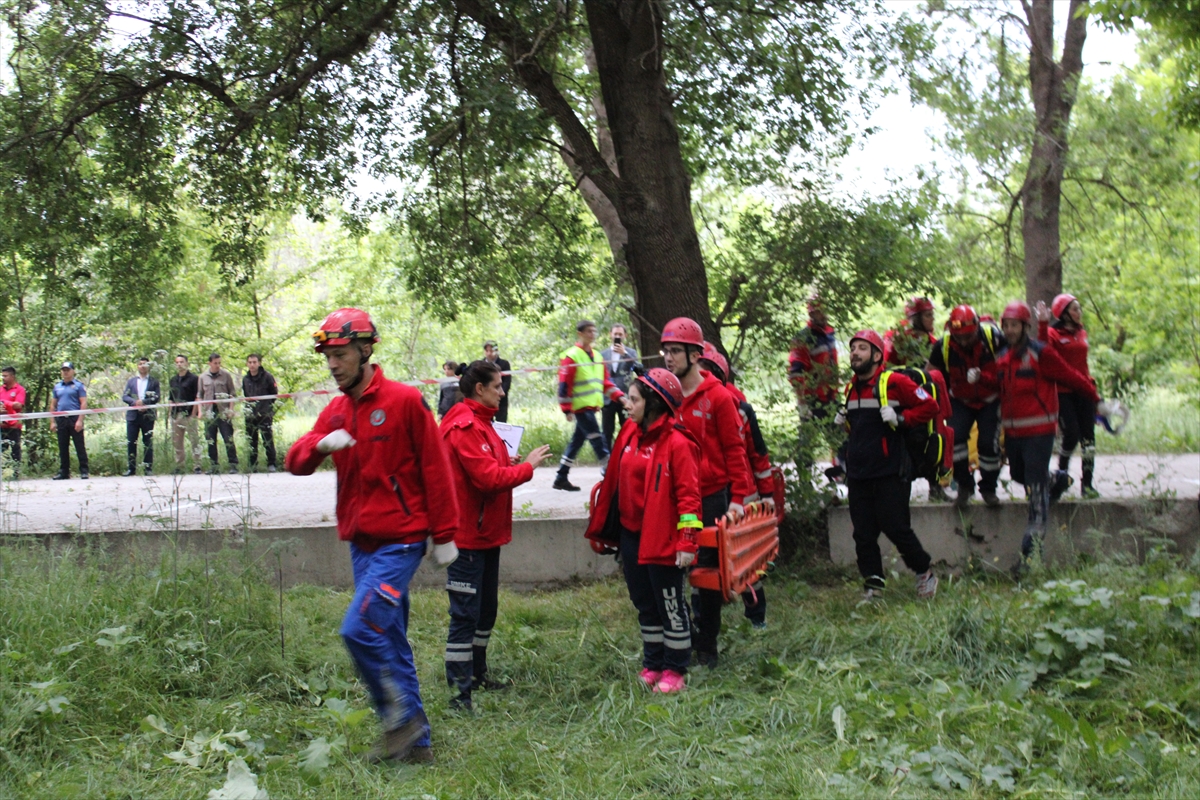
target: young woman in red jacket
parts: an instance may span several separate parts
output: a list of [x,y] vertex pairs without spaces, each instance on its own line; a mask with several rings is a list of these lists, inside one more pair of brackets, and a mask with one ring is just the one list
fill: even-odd
[[586,535],[595,549],[618,548],[630,597],[637,610],[643,643],[643,667],[639,679],[655,692],[670,693],[683,690],[692,645],[689,614],[685,602],[684,585],[687,568],[693,563],[697,549],[695,534],[700,527],[701,499],[698,476],[699,446],[683,426],[677,424],[675,414],[683,402],[683,386],[670,371],[656,367],[630,384],[631,412],[615,442],[608,469],[592,511]]
[[450,621],[445,656],[447,682],[457,693],[450,706],[470,710],[473,688],[500,688],[502,684],[487,679],[486,650],[497,614],[500,547],[512,541],[512,489],[532,479],[534,469],[549,456],[549,446],[541,446],[531,452],[523,463],[512,465],[505,445],[491,424],[504,396],[501,372],[494,364],[476,360],[465,369],[458,384],[465,400],[451,407],[441,422],[441,434],[446,444],[458,503],[459,524],[454,536],[460,557],[449,567],[446,586],[450,602]]
[[[1058,389],[1059,411],[1058,427],[1062,436],[1058,468],[1061,473],[1066,474],[1072,453],[1077,445],[1081,447],[1082,467],[1081,495],[1086,499],[1096,499],[1100,496],[1093,486],[1095,451],[1095,426],[1096,404],[1087,396],[1060,384]],[[1058,352],[1069,365],[1094,383],[1088,365],[1088,337],[1082,321],[1082,311],[1079,301],[1073,295],[1064,293],[1054,297],[1051,309],[1055,321],[1051,324],[1040,303],[1037,309],[1039,322],[1039,340],[1047,343]]]

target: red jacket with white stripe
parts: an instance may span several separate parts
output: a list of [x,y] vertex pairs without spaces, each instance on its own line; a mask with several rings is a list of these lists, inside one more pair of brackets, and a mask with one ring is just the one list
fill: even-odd
[[1001,421],[1006,437],[1021,438],[1055,434],[1059,411],[1058,392],[1061,386],[1066,391],[1076,392],[1096,402],[1100,399],[1090,379],[1071,367],[1054,348],[1038,341],[1027,340],[1021,345],[1004,349],[997,358],[999,376],[1001,411]]
[[751,422],[746,410],[750,406],[744,395],[731,381],[724,384],[737,404],[743,421],[742,436],[745,449],[757,490],[761,498],[773,497],[775,486],[769,455],[765,450],[765,445],[763,452],[759,452],[755,443],[756,438],[751,428]]
[[385,378],[378,364],[369,383],[357,400],[346,394],[337,395],[319,415],[312,430],[291,445],[285,460],[285,468],[294,475],[311,475],[328,455],[317,451],[317,443],[333,430],[346,429],[357,444],[331,454],[337,469],[337,524],[339,539],[351,541],[370,552],[387,543],[419,543],[431,534],[437,544],[451,542],[458,527],[458,505],[455,499],[453,477],[436,423],[419,390]]
[[789,353],[789,380],[805,401],[832,402],[836,401],[839,379],[836,341],[834,327],[827,325],[818,328],[811,322],[798,334]]
[[[1080,327],[1071,332],[1061,326],[1052,326],[1045,322],[1039,322],[1039,341],[1045,342],[1055,349],[1072,368],[1091,379],[1088,361],[1089,344],[1086,330]],[[1061,393],[1071,391],[1060,386]]]
[[742,416],[732,395],[718,379],[707,371],[701,370],[702,382],[691,394],[686,396],[678,413],[678,419],[699,443],[701,452],[700,473],[700,489],[702,496],[709,496],[732,486],[732,501],[743,505],[757,494],[742,437]]
[[[695,527],[680,527],[682,515],[691,515],[697,521],[701,515],[701,496],[698,478],[700,451],[696,441],[674,417],[663,416],[644,433],[639,424],[630,419],[625,422],[615,442],[609,464],[596,503],[592,509],[585,538],[603,541],[606,524],[619,501],[618,492],[641,492],[644,498],[638,557],[638,563],[673,566],[678,551],[696,553]],[[622,459],[643,458],[648,460],[641,486],[628,486],[620,481]]]
[[938,414],[939,408],[936,400],[904,374],[888,371],[886,386],[887,405],[895,409],[900,418],[897,427],[893,428],[882,420],[879,381],[885,369],[882,363],[870,377],[862,378],[856,374],[846,389],[846,424],[849,430],[846,448],[846,474],[848,479],[863,480],[903,475],[906,455],[903,428],[924,426]]
[[492,421],[496,411],[469,398],[451,408],[441,422],[441,434],[446,444],[459,506],[459,524],[454,539],[457,546],[466,549],[487,549],[504,545],[512,541],[513,488],[532,480],[534,469],[528,462],[512,465],[505,445],[493,428]]

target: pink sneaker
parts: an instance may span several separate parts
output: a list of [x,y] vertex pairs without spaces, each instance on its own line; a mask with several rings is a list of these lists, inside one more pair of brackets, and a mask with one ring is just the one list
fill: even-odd
[[656,687],[663,675],[662,671],[657,671],[644,668],[639,675],[640,679],[647,688],[652,689]]
[[681,674],[672,670],[665,670],[662,674],[661,679],[654,688],[653,691],[659,693],[672,693],[681,691],[686,688],[685,677]]

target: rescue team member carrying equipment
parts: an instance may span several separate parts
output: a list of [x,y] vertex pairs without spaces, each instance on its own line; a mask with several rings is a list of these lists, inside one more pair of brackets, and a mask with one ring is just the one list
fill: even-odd
[[643,667],[639,677],[644,685],[656,692],[669,693],[683,690],[692,644],[689,616],[684,597],[684,578],[697,553],[695,534],[700,527],[701,500],[698,473],[700,447],[676,416],[683,404],[683,389],[679,380],[667,369],[655,368],[640,376],[630,386],[631,411],[616,440],[610,471],[598,487],[585,536],[593,542],[594,549],[618,547],[630,598],[637,610],[643,644]]
[[934,344],[930,357],[931,366],[945,375],[948,384],[952,413],[954,478],[959,488],[955,504],[961,510],[967,507],[975,490],[975,479],[970,467],[969,438],[973,424],[978,426],[978,448],[981,479],[979,485],[981,495],[988,508],[1000,505],[997,488],[1001,465],[999,438],[1000,406],[996,357],[1003,345],[1002,337],[992,324],[982,322],[974,309],[968,305],[959,305],[952,310],[946,326],[947,334]]
[[846,450],[846,482],[858,567],[864,580],[865,600],[873,600],[885,587],[884,571],[878,538],[881,531],[896,546],[906,566],[916,574],[917,596],[926,600],[935,596],[938,580],[931,568],[931,558],[913,531],[910,520],[911,465],[902,429],[925,425],[936,416],[939,407],[931,395],[903,374],[885,371],[883,362],[884,342],[875,330],[862,330],[850,339],[850,361],[854,376],[846,389],[846,405],[834,419],[839,424],[845,423],[849,433]]
[[834,328],[830,326],[820,297],[814,293],[808,300],[809,323],[792,341],[789,356],[788,377],[796,393],[801,420],[811,417],[822,419],[827,416],[829,407],[837,400],[838,370],[836,342]]
[[459,524],[453,477],[434,418],[417,389],[386,379],[381,368],[368,362],[379,336],[367,312],[345,307],[330,314],[314,335],[316,351],[324,355],[330,372],[341,391],[320,414],[312,430],[299,439],[286,454],[285,469],[296,475],[310,475],[330,453],[337,468],[337,523],[339,539],[349,541],[355,592],[340,629],[344,642],[370,692],[384,731],[382,743],[367,759],[432,761],[429,725],[422,704],[412,650],[408,641],[409,583],[433,539],[432,554],[437,565],[446,566],[458,555],[453,540]]
[[1005,434],[1005,447],[1011,479],[1024,485],[1029,496],[1027,525],[1021,545],[1022,556],[1026,558],[1033,552],[1036,535],[1039,545],[1046,533],[1049,506],[1068,486],[1065,473],[1056,473],[1052,488],[1049,473],[1058,415],[1058,383],[1096,403],[1100,400],[1090,380],[1069,365],[1055,349],[1030,338],[1032,316],[1028,305],[1021,301],[1011,301],[1006,307],[1000,320],[1007,347],[997,356],[1002,424]]
[[932,368],[929,362],[931,351],[938,339],[934,334],[934,305],[928,297],[913,297],[907,304],[905,310],[906,317],[897,328],[887,331],[884,336],[885,363],[910,370],[905,373],[919,385],[928,384],[940,410],[933,423],[935,432],[940,438],[939,447],[945,451],[941,462],[930,464],[926,470],[918,470],[917,477],[925,478],[929,486],[928,496],[929,502],[944,502],[949,500],[940,482],[952,468],[954,435],[949,425],[952,414],[952,408],[944,376],[940,370]]
[[621,401],[628,406],[623,393],[611,382],[604,360],[591,349],[597,335],[596,324],[589,320],[582,320],[577,323],[578,340],[575,345],[563,353],[558,374],[558,402],[568,421],[576,423],[573,435],[560,460],[560,467],[552,488],[567,491],[579,491],[580,487],[571,484],[568,479],[570,469],[575,463],[574,459],[586,441],[590,442],[603,474],[606,469],[609,451],[596,416],[606,401]]
[[534,449],[522,464],[512,465],[506,446],[492,426],[504,395],[501,370],[493,363],[480,360],[468,365],[458,382],[464,401],[453,405],[441,422],[441,435],[446,444],[459,510],[459,523],[454,539],[459,556],[448,568],[446,588],[448,593],[450,621],[445,654],[446,678],[452,690],[457,690],[450,707],[471,710],[473,689],[498,689],[504,686],[487,678],[487,647],[497,615],[500,548],[512,541],[513,488],[532,480],[535,468],[550,455],[548,445]]
[[[1058,394],[1061,441],[1058,468],[1061,473],[1067,473],[1071,456],[1077,444],[1081,447],[1082,472],[1081,495],[1088,500],[1100,497],[1093,485],[1095,454],[1095,404],[1083,395],[1060,386]],[[1088,366],[1088,338],[1082,322],[1081,304],[1073,295],[1063,293],[1054,298],[1051,309],[1055,322],[1050,324],[1039,316],[1038,340],[1049,344],[1068,364],[1095,384]]]
[[[755,412],[743,394],[732,382],[727,359],[710,342],[706,342],[698,365],[709,372],[721,382],[733,397],[741,416],[741,433],[744,448],[761,502],[774,512],[775,479],[765,442],[759,429]],[[755,629],[765,629],[766,602],[761,579],[754,582],[742,596],[745,615]]]
[[[741,431],[742,421],[735,400],[716,377],[700,368],[698,362],[703,352],[704,340],[699,324],[687,317],[670,320],[662,329],[661,342],[665,366],[681,382],[684,399],[678,413],[679,420],[699,443],[701,453],[699,481],[702,498],[702,521],[705,526],[715,525],[718,518],[728,513],[734,521],[743,514],[745,504],[759,500],[751,475]],[[696,659],[699,664],[716,667],[718,659],[718,640],[724,599],[720,591],[693,587],[692,600],[694,630],[693,642]],[[697,558],[697,566],[717,567],[717,549],[700,548]],[[765,616],[765,597],[760,592],[755,599],[762,603]]]

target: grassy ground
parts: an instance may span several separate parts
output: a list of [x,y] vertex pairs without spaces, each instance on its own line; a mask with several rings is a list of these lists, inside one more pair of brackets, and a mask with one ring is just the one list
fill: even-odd
[[0,796],[30,798],[229,798],[803,797],[1200,796],[1200,566],[1153,554],[1145,567],[1106,562],[1057,573],[1037,571],[1025,587],[974,576],[945,581],[934,603],[917,603],[908,578],[897,578],[884,603],[859,607],[857,586],[825,567],[821,586],[778,575],[769,582],[770,628],[752,632],[736,608],[727,608],[721,667],[692,674],[686,694],[663,698],[640,690],[638,626],[621,584],[613,582],[531,594],[504,593],[490,661],[514,685],[505,692],[479,695],[474,717],[448,713],[441,661],[447,609],[443,591],[414,594],[412,634],[439,761],[434,767],[370,767],[359,758],[378,732],[336,632],[349,595],[310,586],[283,594],[283,643],[271,573],[230,549],[206,562],[168,556],[160,563],[110,562],[99,552],[52,558],[41,546],[0,549],[4,606],[0,682]]

